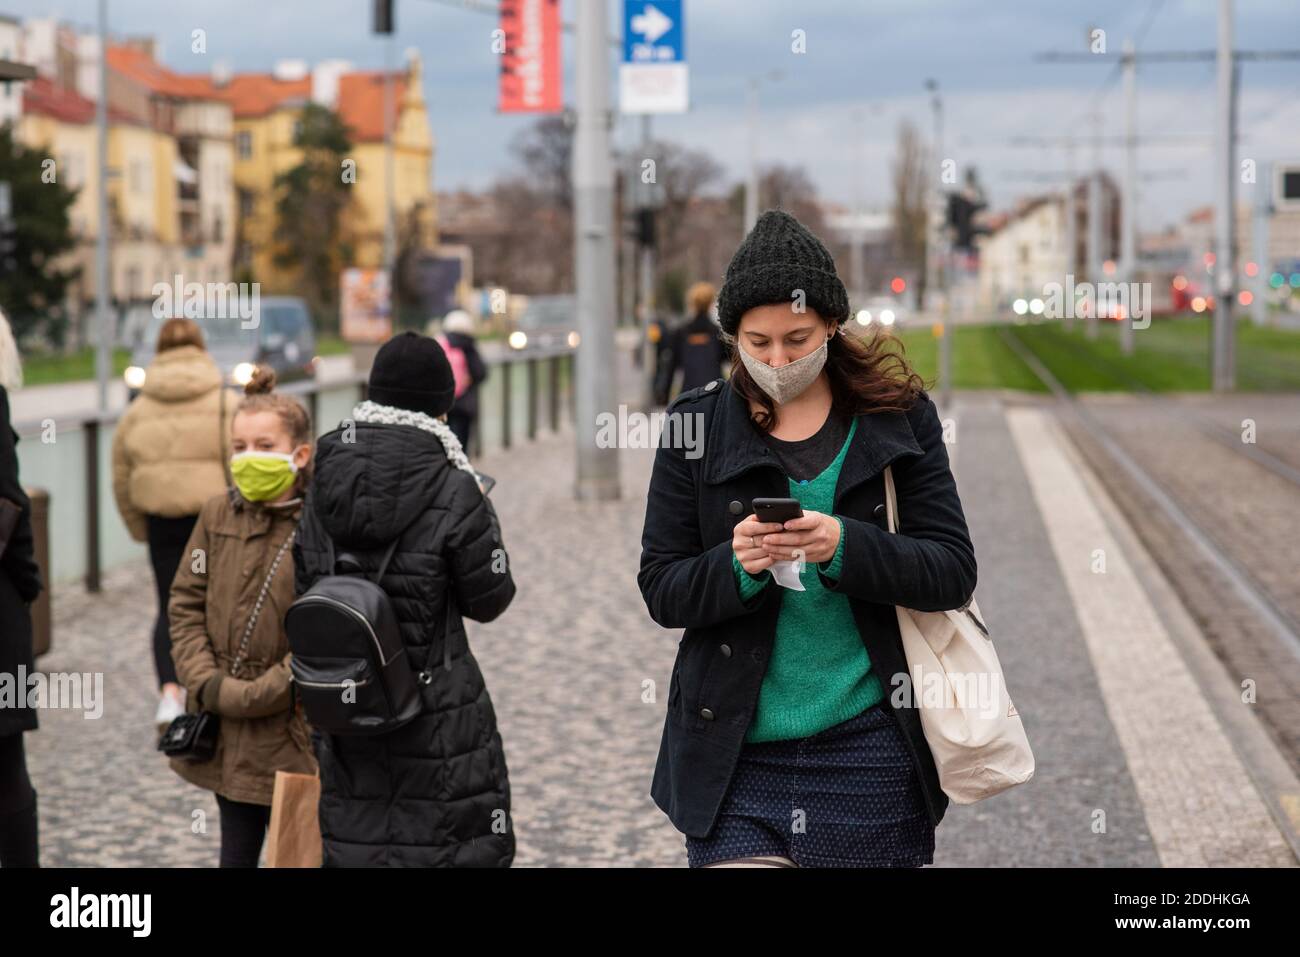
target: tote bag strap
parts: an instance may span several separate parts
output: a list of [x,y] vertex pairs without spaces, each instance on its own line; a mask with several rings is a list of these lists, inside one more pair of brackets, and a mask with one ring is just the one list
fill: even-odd
[[887,526],[891,534],[897,533],[898,525],[898,506],[896,493],[891,466],[886,466],[884,473],[884,479],[886,502]]

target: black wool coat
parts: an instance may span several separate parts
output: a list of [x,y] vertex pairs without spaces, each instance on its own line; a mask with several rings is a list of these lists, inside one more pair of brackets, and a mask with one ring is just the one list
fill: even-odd
[[[651,617],[664,628],[684,628],[670,682],[665,723],[651,789],[653,799],[683,834],[704,838],[711,830],[737,764],[771,654],[784,589],[772,582],[746,604],[741,600],[732,565],[732,529],[751,512],[753,497],[789,497],[788,478],[752,423],[745,399],[721,379],[680,395],[668,412],[702,416],[703,455],[695,456],[668,419],[657,451],[648,495],[638,582]],[[915,708],[894,706],[891,693],[907,670],[894,605],[931,611],[959,608],[971,598],[976,584],[976,562],[933,401],[923,392],[908,413],[861,414],[835,489],[833,512],[843,520],[845,538],[840,579],[821,579],[828,588],[848,596],[861,638],[908,742],[931,819],[937,825],[948,807]],[[892,464],[901,517],[900,535],[887,533],[883,469]]]
[[[437,436],[413,426],[356,423],[354,441],[345,427],[324,435],[317,446],[314,474],[294,548],[296,590],[300,594],[328,572],[326,532],[339,552],[353,552],[371,574],[377,569],[386,545],[401,536],[380,584],[392,602],[413,672],[423,669],[432,646],[434,680],[422,689],[423,714],[384,736],[312,734],[323,787],[319,807],[325,866],[408,866],[503,867],[512,864],[515,848],[507,768],[493,708],[481,671],[466,642],[462,616],[487,623],[505,611],[516,593],[495,511],[470,474],[451,465]],[[444,643],[450,641],[451,670],[443,668]],[[456,596],[448,634],[447,600]]]
[[[41,576],[35,558],[30,502],[19,480],[16,447],[18,436],[11,426],[8,396],[4,387],[0,385],[0,495],[21,509],[17,524],[0,561],[0,674],[9,674],[16,683],[20,664],[29,676],[35,671],[32,641],[32,625],[29,604],[37,598],[42,588]],[[27,686],[16,686],[17,707],[0,708],[0,737],[36,729],[38,725],[37,711],[26,706]]]

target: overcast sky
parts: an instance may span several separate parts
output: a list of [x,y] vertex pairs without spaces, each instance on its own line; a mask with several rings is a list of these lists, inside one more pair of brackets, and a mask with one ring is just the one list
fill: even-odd
[[[781,69],[784,79],[763,85],[759,158],[804,165],[823,197],[849,204],[886,205],[889,197],[888,166],[899,122],[909,117],[928,134],[932,123],[923,81],[937,79],[945,98],[945,156],[976,166],[997,207],[1050,186],[1043,178],[1067,170],[1064,149],[1011,147],[1007,138],[1020,135],[1085,137],[1074,158],[1078,170],[1092,161],[1090,110],[1097,104],[1105,136],[1123,133],[1123,85],[1101,61],[1069,65],[1034,62],[1034,54],[1047,51],[1085,52],[1088,28],[1103,28],[1109,52],[1147,26],[1138,51],[1214,49],[1218,0],[877,0],[686,0],[686,50],[690,66],[691,112],[654,118],[655,134],[709,152],[740,180],[749,162],[743,93],[748,76]],[[183,72],[205,71],[222,58],[236,70],[268,70],[277,58],[343,58],[370,69],[383,65],[383,42],[369,33],[371,0],[109,0],[111,31],[156,36],[165,63]],[[437,147],[434,176],[437,189],[480,188],[511,167],[508,141],[531,117],[496,114],[496,59],[490,47],[495,18],[458,7],[455,0],[397,0],[397,49],[418,48],[425,63],[427,100]],[[1138,74],[1139,130],[1143,134],[1205,133],[1205,140],[1154,138],[1142,146],[1142,229],[1155,229],[1212,200],[1214,65],[1210,62],[1143,65]],[[1242,69],[1239,157],[1300,160],[1300,61],[1246,62]],[[1237,0],[1236,48],[1255,50],[1300,49],[1300,5],[1294,0]],[[0,12],[20,17],[55,15],[82,27],[94,24],[95,0],[0,0]],[[565,101],[572,104],[574,34],[564,34]],[[190,53],[191,30],[207,30],[207,55]],[[622,0],[610,0],[609,32],[621,33]],[[1106,145],[1101,162],[1119,175],[1120,150]],[[627,118],[618,133],[626,143],[639,136],[639,120]],[[807,53],[791,53],[791,33],[805,31]],[[576,2],[563,0],[564,19],[573,20]],[[611,96],[615,95],[616,68],[611,49]]]

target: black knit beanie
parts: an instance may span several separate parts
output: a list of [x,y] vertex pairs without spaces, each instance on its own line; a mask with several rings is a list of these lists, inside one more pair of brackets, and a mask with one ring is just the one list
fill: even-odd
[[821,241],[794,217],[782,210],[768,210],[762,214],[731,260],[718,299],[718,315],[721,328],[730,335],[735,336],[741,318],[749,309],[766,304],[796,302],[797,290],[803,290],[805,303],[824,319],[843,321],[847,319],[849,307],[846,289],[837,275],[832,257]]
[[454,375],[443,349],[436,340],[408,331],[392,338],[379,349],[369,375],[368,398],[377,403],[426,414],[432,417],[440,416],[451,408],[454,400]]

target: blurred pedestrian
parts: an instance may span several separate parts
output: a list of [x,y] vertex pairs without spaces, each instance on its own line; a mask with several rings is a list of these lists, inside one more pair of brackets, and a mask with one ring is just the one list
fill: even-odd
[[663,374],[665,383],[662,394],[669,398],[678,370],[682,373],[681,391],[685,392],[718,378],[729,363],[729,348],[723,341],[720,328],[710,313],[717,293],[709,282],[697,282],[689,288],[687,295],[688,316],[685,322],[672,331],[665,357],[667,364]]
[[[843,334],[849,315],[847,293],[823,244],[788,213],[765,211],[731,260],[717,306],[722,327],[735,344],[732,377],[683,393],[669,411],[702,416],[703,454],[691,457],[676,443],[664,442],[657,451],[648,497],[638,582],[652,618],[666,628],[685,628],[672,676],[652,798],[684,834],[690,866],[918,866],[932,862],[935,828],[947,805],[916,709],[891,700],[895,676],[907,674],[894,605],[923,610],[957,609],[969,600],[976,585],[976,563],[935,407],[907,362],[880,339],[865,341]],[[890,465],[903,515],[901,534],[886,531],[884,472]],[[789,520],[760,521],[751,504],[756,497],[788,499]],[[806,309],[794,309],[796,289],[805,293]]]
[[16,701],[0,708],[0,867],[37,867],[39,860],[37,794],[30,780],[25,761],[23,733],[38,729],[37,710],[27,707],[27,684],[17,684],[20,668],[28,674],[35,674],[30,606],[44,587],[35,557],[30,502],[19,480],[16,446],[19,439],[10,422],[9,391],[23,384],[19,353],[6,317],[0,312],[0,675],[8,675],[15,684]]
[[292,545],[311,473],[312,431],[307,411],[294,398],[274,393],[275,372],[260,365],[246,388],[232,421],[230,442],[233,488],[208,500],[201,510],[172,585],[169,607],[173,656],[180,681],[189,692],[191,710],[215,713],[220,731],[214,756],[204,762],[173,758],[170,765],[184,780],[215,793],[221,825],[220,867],[256,867],[268,826],[276,771],[311,774],[317,772],[308,730],[292,691],[288,644],[283,625],[284,614],[295,596]]
[[397,542],[379,585],[391,596],[412,670],[420,673],[433,654],[432,680],[421,686],[423,713],[397,730],[377,735],[335,735],[312,732],[321,774],[320,822],[325,866],[510,866],[515,853],[507,765],[492,705],[480,668],[468,646],[463,618],[491,622],[507,608],[516,593],[496,514],[445,417],[453,402],[454,378],[447,358],[437,341],[408,332],[394,337],[379,350],[369,376],[369,399],[355,407],[351,420],[319,439],[315,475],[294,552],[299,595],[333,570],[329,556],[346,550],[365,560],[367,574],[378,570],[385,550]]
[[185,710],[185,695],[172,662],[167,606],[171,584],[203,503],[226,490],[226,449],[235,400],[226,398],[221,371],[206,351],[201,327],[191,319],[171,318],[161,325],[155,356],[147,368],[141,392],[119,420],[112,442],[113,489],[118,510],[133,540],[147,542],[155,580],[158,610],[153,632],[153,652],[160,697],[154,720],[160,731]]
[[455,396],[453,405],[447,414],[447,422],[465,451],[469,452],[471,431],[478,412],[478,389],[488,376],[488,368],[477,348],[473,320],[465,310],[452,310],[441,323],[441,333],[437,338],[448,358],[455,381]]

